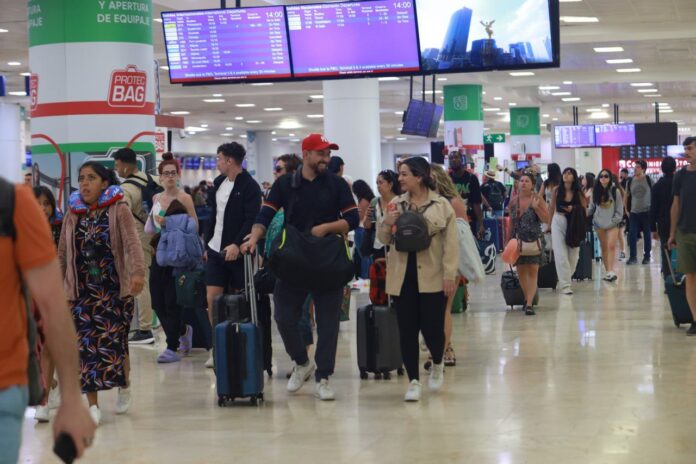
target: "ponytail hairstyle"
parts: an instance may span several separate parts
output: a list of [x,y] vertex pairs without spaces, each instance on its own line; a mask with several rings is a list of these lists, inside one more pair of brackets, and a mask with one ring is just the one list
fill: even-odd
[[401,164],[405,164],[411,171],[414,176],[420,178],[424,187],[432,191],[436,191],[436,185],[431,173],[431,166],[425,159],[419,156],[416,156],[405,159]]
[[595,205],[599,206],[601,204],[608,202],[610,193],[611,193],[612,199],[615,199],[615,193],[616,189],[615,184],[614,177],[609,169],[603,169],[598,173],[598,178],[605,173],[609,176],[609,182],[606,188],[602,185],[601,181],[597,180],[594,185],[592,198]]
[[162,155],[162,160],[158,167],[158,171],[161,176],[165,167],[169,165],[175,166],[178,175],[181,175],[181,170],[180,165],[178,161],[174,159],[172,152],[167,152]]
[[108,182],[108,186],[119,185],[120,183],[116,174],[114,170],[107,168],[103,165],[95,161],[86,161],[79,169],[79,173],[85,168],[91,168],[102,180]]
[[395,171],[387,169],[389,170],[384,170],[379,173],[377,177],[382,177],[385,182],[391,184],[391,189],[392,193],[398,196],[402,193],[401,190],[400,184],[398,180],[398,175]]
[[[562,176],[569,172],[573,177],[573,182],[571,186],[571,190],[573,194],[573,198],[572,200],[574,204],[582,204],[582,189],[577,171],[573,168],[569,167],[565,169],[564,168]],[[565,184],[561,176],[561,181],[557,189],[556,196],[556,204],[558,205],[560,202],[565,201],[566,191]]]

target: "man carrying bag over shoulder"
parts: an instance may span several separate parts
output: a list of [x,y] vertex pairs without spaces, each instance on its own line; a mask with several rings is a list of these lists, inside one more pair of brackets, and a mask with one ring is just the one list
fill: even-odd
[[[268,258],[269,266],[277,278],[274,294],[275,318],[287,352],[296,365],[286,388],[291,392],[297,392],[314,372],[316,382],[316,397],[325,401],[335,399],[335,395],[327,381],[334,371],[343,288],[351,278],[350,260],[343,236],[357,227],[359,221],[358,210],[348,184],[341,178],[327,171],[331,150],[338,150],[338,146],[327,141],[322,135],[312,134],[303,140],[303,165],[293,174],[288,174],[276,180],[247,241],[242,247],[242,253],[252,253],[274,216],[282,208],[285,213],[285,228],[273,243]],[[318,339],[315,355],[316,366],[308,357],[305,345],[298,329],[298,322],[302,314],[302,306],[309,292],[314,296]]]

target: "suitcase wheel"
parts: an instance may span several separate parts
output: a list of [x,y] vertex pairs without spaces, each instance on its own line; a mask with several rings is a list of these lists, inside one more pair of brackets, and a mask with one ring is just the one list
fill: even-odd
[[250,402],[252,406],[258,406],[259,401],[257,397],[251,397],[251,398]]
[[364,380],[368,379],[368,375],[367,372],[361,370],[360,373],[360,377],[363,381]]
[[391,375],[390,372],[384,372],[383,375],[383,379],[385,380],[389,380],[391,379]]
[[403,376],[405,373],[404,369],[402,368],[398,368],[397,371],[397,376]]
[[374,374],[374,379],[377,380],[382,380],[383,376],[382,373],[378,372]]

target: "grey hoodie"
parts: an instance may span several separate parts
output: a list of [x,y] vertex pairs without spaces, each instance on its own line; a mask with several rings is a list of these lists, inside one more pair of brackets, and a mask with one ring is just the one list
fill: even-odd
[[617,228],[622,221],[624,213],[623,200],[621,193],[616,187],[612,187],[612,192],[609,196],[609,202],[599,206],[595,204],[592,197],[590,199],[590,204],[587,211],[588,216],[594,215],[593,219],[593,223],[596,228],[603,229]]

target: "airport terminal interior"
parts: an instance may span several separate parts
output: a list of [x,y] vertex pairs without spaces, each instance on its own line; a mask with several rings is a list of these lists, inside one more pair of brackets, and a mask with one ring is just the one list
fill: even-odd
[[[78,188],[78,167],[87,160],[113,167],[113,152],[128,144],[138,153],[138,166],[155,176],[164,151],[180,162],[180,186],[211,188],[219,173],[219,146],[233,141],[246,148],[245,167],[265,192],[272,186],[279,157],[292,153],[303,156],[303,142],[309,134],[324,134],[344,163],[343,177],[351,184],[363,179],[376,194],[378,172],[398,169],[401,161],[418,156],[451,170],[452,152],[459,153],[481,183],[495,179],[513,191],[517,186],[511,174],[534,168],[546,181],[550,165],[576,169],[583,178],[606,169],[633,177],[642,164],[653,185],[661,178],[664,158],[674,158],[678,170],[690,163],[682,143],[696,132],[696,0],[371,0],[354,2],[277,0],[174,0],[92,1],[0,0],[0,117],[1,177],[48,186],[58,198],[58,208],[66,208],[70,189]],[[371,304],[369,261],[364,257],[346,291],[346,316],[340,324],[335,372],[330,379],[336,401],[319,401],[311,380],[293,394],[285,389],[293,365],[276,325],[272,322],[272,375],[264,374],[263,401],[240,400],[221,408],[218,402],[219,383],[207,349],[196,348],[176,362],[157,361],[168,343],[157,317],[152,328],[153,343],[129,343],[132,404],[126,414],[116,414],[117,389],[99,395],[101,418],[93,443],[79,463],[268,463],[683,464],[696,462],[696,337],[686,337],[690,321],[675,321],[667,293],[660,240],[644,232],[637,242],[637,264],[629,264],[629,234],[622,234],[613,275],[607,274],[596,235],[590,233],[580,253],[590,266],[566,288],[540,288],[534,317],[525,314],[523,302],[510,307],[501,289],[501,277],[512,268],[501,259],[510,232],[505,218],[484,210],[486,230],[479,244],[487,275],[456,295],[462,308],[452,314],[452,339],[457,365],[445,366],[443,387],[430,391],[427,348],[421,347],[419,365],[423,392],[420,401],[403,401],[410,380],[395,369],[389,376],[360,375],[358,322],[360,309]],[[53,408],[48,422],[36,420],[36,407],[26,408],[18,463],[60,463],[53,451]],[[140,321],[133,317],[130,336],[138,335]],[[652,254],[643,255],[645,240],[652,242]]]

